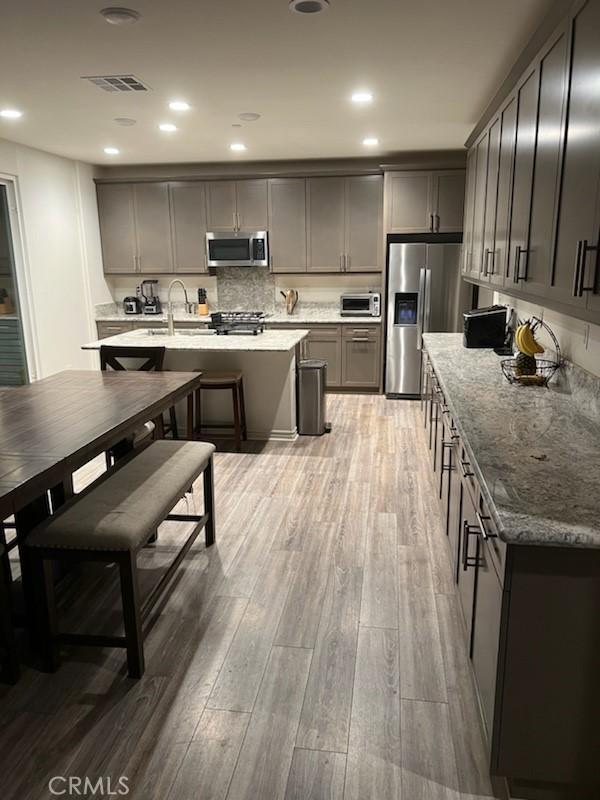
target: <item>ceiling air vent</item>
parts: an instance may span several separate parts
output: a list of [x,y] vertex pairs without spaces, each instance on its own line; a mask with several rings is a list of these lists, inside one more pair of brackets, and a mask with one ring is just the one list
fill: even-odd
[[142,82],[135,75],[111,75],[107,76],[82,76],[82,80],[86,80],[107,92],[128,92],[132,91],[136,92],[149,91],[150,87]]

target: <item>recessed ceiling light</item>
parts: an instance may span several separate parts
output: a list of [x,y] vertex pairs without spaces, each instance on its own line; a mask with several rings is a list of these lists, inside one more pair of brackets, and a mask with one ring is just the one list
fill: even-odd
[[109,146],[104,148],[104,153],[107,155],[117,155],[121,152],[118,148]]
[[158,126],[161,131],[166,132],[175,132],[177,129],[176,125],[172,123],[162,123]]
[[100,11],[101,16],[110,24],[115,25],[123,25],[132,24],[138,21],[140,17],[140,13],[132,9],[121,7],[107,7]]
[[178,100],[169,102],[169,109],[176,111],[187,111],[190,109],[190,105],[186,102],[181,100]]
[[238,118],[243,121],[250,122],[255,121],[259,119],[261,115],[257,113],[253,112],[243,112],[238,114]]
[[297,13],[308,14],[313,14],[321,12],[327,9],[330,5],[329,0],[290,0],[289,5],[289,9]]
[[379,143],[379,139],[375,137],[367,137],[363,139],[362,144],[365,146],[370,147],[374,147],[378,145]]
[[114,119],[115,123],[123,127],[128,127],[132,126],[136,124],[136,120],[132,118],[123,117],[119,117]]
[[230,149],[235,152],[241,152],[246,150],[247,149],[245,145],[244,144],[239,142],[235,142],[235,143],[230,144]]
[[360,104],[364,104],[369,103],[373,100],[373,96],[371,92],[367,91],[358,91],[353,93],[351,98],[354,103]]
[[0,116],[7,119],[17,119],[23,116],[23,112],[16,109],[12,109],[8,108],[9,109],[4,109],[0,110]]

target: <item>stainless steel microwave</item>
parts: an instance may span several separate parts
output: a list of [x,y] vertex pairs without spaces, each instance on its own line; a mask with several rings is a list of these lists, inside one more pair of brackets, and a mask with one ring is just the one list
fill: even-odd
[[381,315],[381,294],[378,292],[367,292],[363,293],[348,293],[340,295],[340,314],[343,316],[372,316],[377,317]]
[[208,267],[238,266],[242,267],[269,266],[268,235],[266,231],[219,231],[206,233],[206,251]]

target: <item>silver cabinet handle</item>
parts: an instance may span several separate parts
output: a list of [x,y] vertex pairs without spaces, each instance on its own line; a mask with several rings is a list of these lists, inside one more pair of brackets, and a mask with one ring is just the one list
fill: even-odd
[[351,340],[351,341],[356,342],[367,342],[369,341],[368,337],[353,337]]
[[[486,247],[483,265],[483,272],[486,277],[494,274],[495,270],[494,263],[495,265],[495,251]],[[490,271],[489,266],[490,256],[492,256],[492,268]]]
[[486,541],[491,538],[497,538],[497,534],[493,533],[488,533],[485,527],[485,521],[492,519],[488,516],[482,516],[480,512],[476,510],[476,516],[480,530],[482,538]]
[[350,268],[350,256],[351,255],[347,254],[345,256],[345,271],[348,271]]
[[133,255],[133,266],[134,272],[137,272],[137,255]]
[[587,240],[581,240],[577,242],[576,261],[573,292],[573,297],[582,297],[584,292],[591,292],[595,293],[596,289],[598,265],[598,259],[596,259],[594,277],[591,285],[585,286],[585,280],[587,256],[588,252],[598,252],[600,245],[590,246]]
[[344,255],[342,254],[340,254],[340,271],[344,271]]
[[434,214],[430,214],[430,232],[434,232]]
[[439,232],[440,228],[440,218],[439,214],[436,214],[435,217],[436,225],[436,229],[435,227],[436,232]]
[[516,249],[515,265],[514,276],[514,283],[518,283],[520,280],[527,281],[528,262],[528,258],[526,259],[525,268],[525,274],[521,275],[520,271],[521,259],[522,254],[528,254],[529,250],[521,247],[517,244]]
[[459,461],[461,468],[461,472],[464,478],[474,477],[474,473],[470,469],[470,462],[462,460]]
[[273,255],[270,255],[269,258],[269,266],[271,273],[273,270]]
[[233,225],[233,229],[234,231],[237,230],[237,213],[235,212],[232,213]]
[[240,231],[241,229],[241,220],[240,213],[238,212],[236,212],[237,222],[237,230]]
[[466,571],[470,567],[477,567],[482,565],[481,559],[476,556],[474,557],[469,556],[469,539],[470,535],[478,534],[478,528],[469,524],[467,520],[464,520],[463,525],[462,559],[463,570]]

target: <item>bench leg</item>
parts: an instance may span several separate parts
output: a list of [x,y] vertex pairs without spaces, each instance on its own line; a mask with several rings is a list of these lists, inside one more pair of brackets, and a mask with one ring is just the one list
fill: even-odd
[[[5,551],[2,557],[2,574],[0,574],[0,627],[3,647],[6,651],[6,655],[2,665],[1,676],[2,680],[12,684],[16,683],[20,676],[20,669],[12,623],[10,589],[11,584],[10,573],[10,566],[8,562],[8,555]],[[3,528],[0,523],[0,542],[5,544]]]
[[241,411],[242,437],[244,441],[247,441],[247,429],[246,418],[245,403],[244,392],[243,377],[239,383],[239,399]]
[[31,551],[29,556],[31,577],[35,585],[35,640],[41,656],[43,671],[52,673],[56,671],[60,665],[59,651],[56,640],[57,628],[54,592],[54,573],[52,562],[41,557]]
[[211,457],[203,474],[204,488],[204,512],[209,516],[205,528],[205,543],[207,547],[215,543],[215,512],[214,489],[213,458]]
[[171,433],[172,439],[176,440],[179,438],[178,431],[176,413],[175,407],[171,406],[169,409],[169,414]]
[[234,429],[235,447],[238,452],[241,450],[242,430],[242,426],[240,414],[240,400],[237,386],[234,386],[232,391],[233,399],[233,419]]
[[141,617],[136,558],[135,553],[123,553],[119,560],[123,612],[127,654],[128,671],[129,677],[137,679],[142,677],[145,668]]

